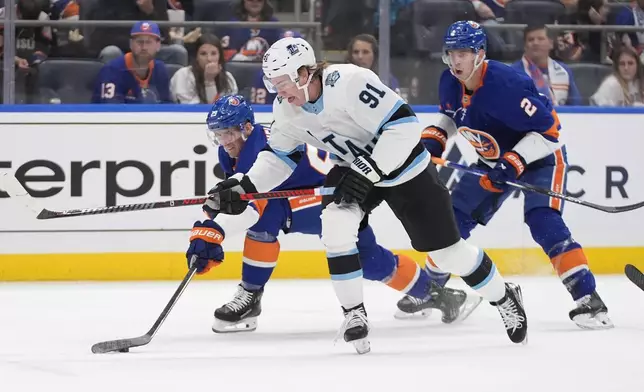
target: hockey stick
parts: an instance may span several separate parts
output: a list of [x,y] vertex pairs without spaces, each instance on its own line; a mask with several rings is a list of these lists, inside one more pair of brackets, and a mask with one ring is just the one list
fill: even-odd
[[[198,198],[193,198],[133,204],[120,205],[104,207],[56,211],[52,210],[44,209],[38,214],[37,219],[48,219],[101,214],[167,208],[201,204],[205,203],[208,197],[202,197]],[[292,197],[297,196],[320,196],[333,194],[335,188],[329,187],[321,187],[317,188],[275,191],[259,193],[240,194],[240,198],[247,201],[265,199],[275,199]]]
[[[40,220],[70,217],[146,210],[177,207],[203,204],[209,197],[192,198],[142,203],[111,206],[92,208],[64,210],[59,211],[46,209],[40,207],[38,202],[35,200],[15,177],[6,173],[0,173],[0,189],[4,189],[12,198],[16,198],[25,206],[38,214],[36,218]],[[285,198],[297,196],[321,196],[333,194],[335,188],[331,187],[321,187],[317,188],[274,191],[270,192],[241,194],[240,196],[242,200],[250,201],[252,200]]]
[[629,264],[628,263],[625,267],[625,273],[626,277],[638,287],[643,290],[644,290],[644,275],[638,268],[633,265]]
[[[623,206],[604,206],[581,200],[565,194],[555,192],[549,189],[537,187],[527,183],[519,181],[508,181],[507,184],[518,189],[530,191],[571,202],[580,205],[609,213],[620,213],[638,209],[644,207],[644,202],[640,202],[635,204]],[[441,158],[432,157],[432,162],[438,165],[462,171],[482,177],[487,173],[479,169],[469,167],[448,161]]]
[[[90,348],[93,354],[104,353],[116,351],[121,352],[128,352],[130,348],[146,345],[151,342],[151,341],[170,312],[175,305],[187,286],[194,276],[196,272],[196,266],[192,266],[189,270],[170,300],[148,332],[144,335],[135,338],[114,340],[101,342],[95,344]],[[191,259],[191,266],[196,260],[197,256],[193,255]]]

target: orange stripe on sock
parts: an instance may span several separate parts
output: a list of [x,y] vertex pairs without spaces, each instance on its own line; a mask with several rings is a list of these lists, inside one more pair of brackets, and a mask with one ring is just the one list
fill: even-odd
[[387,284],[389,286],[398,291],[402,291],[409,286],[417,275],[417,272],[421,267],[412,259],[408,256],[402,255],[398,255],[398,266],[394,275],[391,279]]
[[[566,165],[564,162],[563,155],[561,148],[554,153],[555,157],[555,166],[554,170],[552,183],[551,190],[558,193],[564,193],[565,189],[564,188]],[[560,211],[562,207],[562,199],[550,197],[550,208]]]
[[589,264],[588,263],[582,248],[578,248],[560,254],[552,258],[551,262],[553,266],[557,272],[560,277],[572,269]]
[[271,242],[269,243],[256,241],[246,236],[244,244],[243,256],[254,261],[261,262],[268,262],[273,263],[277,261],[279,255],[280,249],[279,241]]

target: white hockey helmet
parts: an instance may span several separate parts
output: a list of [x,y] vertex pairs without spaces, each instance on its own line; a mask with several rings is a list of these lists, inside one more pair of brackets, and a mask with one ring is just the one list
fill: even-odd
[[288,75],[291,82],[295,83],[299,89],[303,89],[307,100],[309,100],[308,93],[308,86],[312,77],[311,73],[307,82],[302,86],[299,85],[299,79],[298,70],[304,66],[311,68],[316,68],[316,59],[313,49],[309,43],[302,38],[290,37],[285,37],[274,43],[268,50],[263,57],[262,68],[264,75],[264,83],[268,91],[272,93],[277,93],[278,88],[269,80],[281,76]]

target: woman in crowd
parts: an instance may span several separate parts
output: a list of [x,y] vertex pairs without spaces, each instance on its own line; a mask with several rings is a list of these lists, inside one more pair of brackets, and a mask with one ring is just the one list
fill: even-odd
[[171,92],[175,101],[182,104],[201,104],[213,103],[221,95],[238,94],[238,87],[235,79],[231,73],[226,70],[221,41],[216,36],[209,34],[203,34],[196,41],[197,52],[192,65],[179,69],[172,78],[170,84]]
[[[348,46],[346,62],[365,68],[367,68],[378,74],[378,41],[374,36],[367,34],[359,34],[352,38]],[[389,76],[388,86],[397,93],[401,94],[398,81],[391,73]]]
[[640,61],[635,51],[631,47],[623,46],[616,50],[613,59],[613,72],[602,83],[591,99],[591,104],[599,106],[640,106],[644,105],[644,67]]

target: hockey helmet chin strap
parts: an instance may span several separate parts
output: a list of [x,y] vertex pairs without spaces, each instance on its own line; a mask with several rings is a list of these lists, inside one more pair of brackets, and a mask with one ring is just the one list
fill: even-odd
[[308,68],[309,72],[309,74],[306,82],[304,85],[300,86],[298,82],[299,82],[299,78],[295,81],[296,85],[299,90],[304,90],[305,99],[305,103],[310,101],[310,97],[309,93],[308,88],[315,72],[315,68]]

